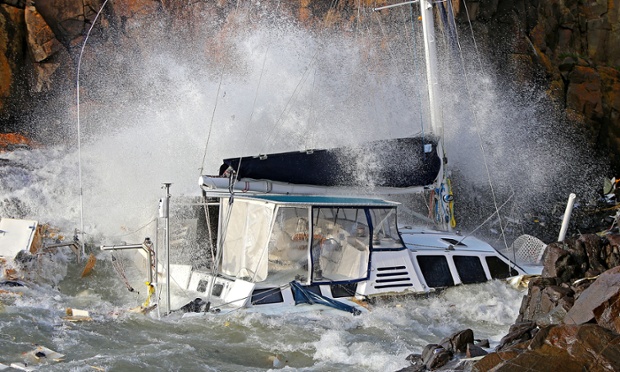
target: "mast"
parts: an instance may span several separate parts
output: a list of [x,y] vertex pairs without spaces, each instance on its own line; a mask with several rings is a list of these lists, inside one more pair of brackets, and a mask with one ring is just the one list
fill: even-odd
[[437,47],[434,26],[433,9],[429,0],[419,0],[422,24],[423,28],[424,43],[428,90],[430,110],[431,132],[441,138],[443,135],[443,127],[440,115],[439,107],[439,103],[437,95],[438,88],[437,69]]
[[441,169],[438,174],[435,184],[435,194],[436,214],[435,218],[443,230],[451,231],[453,222],[452,215],[452,204],[453,198],[451,190],[451,186],[446,173],[446,160],[443,145],[443,124],[441,116],[440,105],[438,94],[439,86],[437,70],[438,65],[437,54],[437,46],[435,34],[433,8],[430,0],[419,0],[421,17],[422,22],[427,78],[427,87],[429,99],[429,106],[431,127],[431,133],[439,137],[438,146],[437,150],[441,158]]

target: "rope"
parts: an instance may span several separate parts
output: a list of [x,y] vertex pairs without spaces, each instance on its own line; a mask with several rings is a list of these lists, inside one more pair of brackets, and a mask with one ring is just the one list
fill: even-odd
[[108,0],[105,0],[94,18],[86,35],[79,54],[76,78],[76,103],[77,125],[78,162],[78,173],[79,195],[80,221],[80,229],[82,237],[82,242],[81,246],[83,255],[85,254],[84,233],[83,195],[81,149],[81,134],[80,111],[80,74],[82,57],[91,32],[100,14],[108,2]]
[[130,292],[134,292],[135,291],[133,287],[130,284],[125,274],[124,266],[123,265],[120,260],[121,259],[117,259],[112,253],[112,263],[114,268],[117,273],[121,278],[127,288]]
[[[490,216],[497,215],[501,232],[505,247],[508,249],[504,228],[499,212],[500,207],[498,207],[496,194],[491,177],[489,165],[487,159],[486,152],[481,135],[480,130],[476,130],[483,156],[483,161],[492,196],[495,212]],[[463,74],[466,83],[465,85],[468,96],[471,102],[473,102],[473,96],[470,87],[469,78],[466,70],[462,47],[457,36],[457,41]],[[475,110],[472,110],[472,114],[474,118],[474,122],[477,128],[480,129],[480,122],[477,114]],[[465,7],[468,20],[473,38],[473,27],[464,0],[463,2]],[[476,46],[476,51],[480,65],[479,52]],[[514,194],[514,191],[513,193],[508,200],[510,200]],[[486,219],[481,225],[487,222]],[[455,17],[453,13],[451,17]],[[482,66],[480,66],[481,70]],[[475,38],[474,43],[475,45]]]
[[133,231],[120,235],[109,236],[109,238],[116,239],[132,235],[144,229],[150,225],[154,222],[155,222],[158,220],[155,218]]
[[316,56],[318,55],[318,51],[316,51],[310,63],[302,75],[302,76],[295,88],[293,92],[286,103],[281,113],[269,132],[266,142],[266,145],[270,143],[274,132],[276,128],[280,125],[283,120],[285,114],[294,98],[298,95],[304,82],[306,81],[309,75],[309,72],[316,61]]
[[[271,44],[268,44],[263,59],[263,61],[260,75],[259,76],[259,80],[256,88],[255,95],[253,102],[252,110],[250,116],[248,120],[248,126],[251,124],[254,112],[255,112],[255,108],[258,95],[264,72],[268,53]],[[246,137],[244,142],[247,142],[247,139],[249,135],[249,131],[246,132]]]
[[476,228],[466,235],[461,238],[457,244],[461,243],[464,239],[472,235],[473,234],[480,228],[490,220],[495,214],[499,214],[499,210],[501,210],[512,198],[515,194],[514,195],[514,191],[509,198],[498,208],[497,207],[495,212],[494,212],[478,226]]
[[208,147],[209,144],[212,131],[215,113],[216,111],[219,98],[219,94],[222,83],[223,77],[223,70],[222,68],[220,75],[220,80],[219,82],[215,100],[215,104],[212,113],[210,122],[209,129],[204,152],[201,166],[200,171],[200,175],[202,175],[206,159]]

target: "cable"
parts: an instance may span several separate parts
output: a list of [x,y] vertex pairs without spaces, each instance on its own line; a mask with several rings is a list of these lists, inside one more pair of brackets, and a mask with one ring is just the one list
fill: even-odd
[[78,155],[78,173],[80,220],[80,230],[82,237],[82,255],[85,255],[84,230],[83,201],[82,173],[81,156],[81,135],[80,112],[80,76],[81,62],[83,54],[91,32],[100,14],[108,2],[110,0],[105,0],[96,15],[86,35],[79,54],[76,81],[76,102],[77,124],[77,133]]

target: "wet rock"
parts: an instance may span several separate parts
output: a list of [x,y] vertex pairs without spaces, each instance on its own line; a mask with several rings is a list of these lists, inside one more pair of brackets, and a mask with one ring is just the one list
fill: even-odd
[[475,340],[474,346],[475,345],[484,348],[489,348],[490,346],[489,340],[487,339],[483,339],[481,340]]
[[434,344],[428,344],[424,349],[422,353],[422,360],[424,364],[427,369],[432,370],[437,369],[447,364],[453,356],[452,352],[446,349],[440,345]]
[[573,305],[573,298],[564,297],[560,300],[555,307],[548,312],[539,315],[535,317],[535,321],[538,327],[542,327],[554,324],[558,324],[562,322],[568,311]]
[[460,331],[453,334],[452,335],[441,340],[440,345],[444,348],[454,353],[460,352],[462,353],[466,351],[467,345],[474,342],[474,332],[470,329],[465,329],[467,330]]
[[490,354],[474,364],[472,371],[506,371],[525,370],[548,371],[560,370],[565,371],[608,371],[620,370],[620,335],[614,333],[597,325],[591,324],[578,325],[557,325],[544,328],[531,340],[516,345],[504,351]]
[[420,354],[411,354],[405,359],[411,363],[411,365],[400,370],[397,372],[417,372],[426,370],[426,367],[422,357]]
[[620,294],[616,294],[607,301],[606,301],[599,306],[594,309],[593,311],[595,318],[597,324],[605,328],[620,334]]
[[588,261],[588,267],[583,276],[589,277],[599,275],[607,269],[605,261],[601,259],[601,250],[602,246],[605,242],[601,238],[593,234],[588,235],[583,235],[578,239],[577,244],[582,245],[587,257]]
[[516,322],[529,321],[533,321],[550,313],[558,306],[559,300],[566,297],[571,291],[558,285],[559,281],[557,278],[547,278],[539,277],[531,280],[528,286],[528,294],[524,298],[521,305],[519,316]]
[[[566,324],[581,324],[589,322],[595,318],[594,311],[606,302],[619,295],[620,289],[620,266],[607,271],[599,276],[579,297],[563,319]],[[604,312],[599,310],[601,314]]]
[[528,321],[530,322],[525,322],[517,323],[511,326],[507,335],[502,338],[496,350],[501,350],[517,344],[531,339],[537,332],[538,328],[535,322]]
[[563,282],[568,281],[569,279],[578,275],[580,265],[575,260],[574,256],[565,248],[565,244],[561,243],[553,243],[548,246],[543,257],[543,263],[544,267],[542,273],[542,277],[551,278],[557,277]]
[[[620,239],[615,235],[600,237],[594,234],[587,234],[574,239],[559,243],[550,244],[545,252],[543,276],[530,281],[527,294],[522,302],[517,322],[528,321],[535,321],[539,327],[562,323],[566,317],[571,316],[580,309],[586,306],[587,315],[580,315],[578,324],[589,321],[580,318],[585,317],[591,320],[594,316],[591,310],[604,303],[616,292],[612,291],[601,298],[595,300],[590,296],[599,296],[588,290],[599,274],[609,269],[619,259],[615,256],[619,253],[618,243]],[[609,287],[609,282],[604,285]],[[580,298],[587,295],[585,299]],[[574,306],[579,303],[578,307]]]
[[466,357],[469,358],[473,358],[486,355],[489,353],[481,347],[474,344],[469,343],[468,345],[467,343],[466,353]]

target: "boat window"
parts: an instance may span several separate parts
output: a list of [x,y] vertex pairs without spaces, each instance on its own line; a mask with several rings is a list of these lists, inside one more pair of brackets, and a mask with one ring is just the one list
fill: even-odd
[[273,226],[269,241],[268,255],[269,259],[269,277],[276,279],[281,283],[289,282],[293,280],[298,280],[305,281],[308,277],[309,239],[310,230],[309,217],[309,211],[307,208],[293,207],[279,207],[276,212]]
[[372,220],[373,230],[373,249],[392,249],[396,248],[400,249],[404,247],[399,236],[396,224],[396,208],[383,208],[379,209],[369,209]]
[[223,274],[243,279],[252,282],[259,282],[266,279],[268,270],[268,256],[267,252],[270,232],[275,205],[258,201],[238,199],[230,206],[226,201],[222,202],[220,220],[222,224],[220,231],[220,241],[222,245],[222,255],[221,270]]
[[355,296],[357,287],[357,283],[349,283],[347,284],[336,284],[329,286],[331,287],[332,297],[336,298],[347,297],[351,297]]
[[427,285],[432,288],[453,286],[454,282],[447,260],[446,256],[417,256],[417,260]]
[[327,281],[337,282],[363,279],[367,278],[369,261],[369,232],[366,214],[363,208],[344,208],[330,207],[320,208],[313,208],[312,221],[312,248],[311,252],[312,262],[312,281],[317,282]]
[[283,296],[279,287],[273,288],[266,288],[256,289],[252,292],[251,303],[254,305],[262,305],[267,304],[280,303],[284,302]]
[[223,284],[218,284],[220,283],[216,284],[215,284],[212,289],[212,293],[211,293],[213,296],[220,297],[222,294],[224,288]]
[[518,275],[518,272],[514,269],[509,267],[509,265],[498,257],[494,256],[487,256],[486,260],[492,279],[505,279],[509,277]]
[[475,256],[454,256],[453,258],[458,273],[462,283],[467,284],[481,283],[487,280],[482,264],[479,257]]
[[466,247],[467,245],[455,239],[449,238],[442,238],[440,239],[452,245],[457,246]]
[[200,292],[204,292],[203,293],[207,291],[208,281],[209,280],[201,279],[198,284],[197,287],[196,291]]

